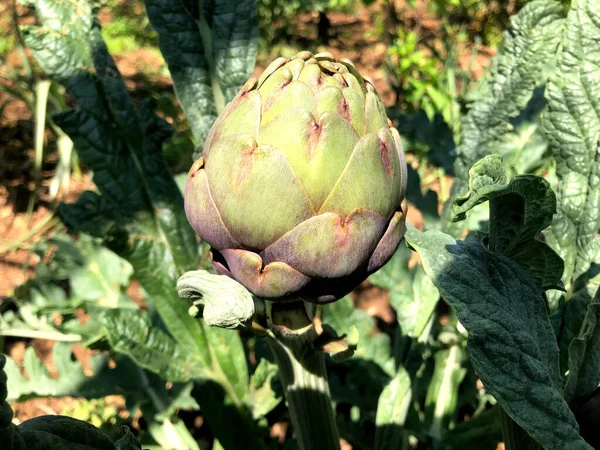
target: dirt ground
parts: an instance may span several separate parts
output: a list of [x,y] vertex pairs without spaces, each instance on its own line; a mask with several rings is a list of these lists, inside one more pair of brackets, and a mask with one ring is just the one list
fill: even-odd
[[[34,156],[34,126],[30,110],[24,102],[12,99],[3,110],[0,119],[0,210],[0,303],[14,294],[14,289],[31,276],[38,260],[29,250],[36,240],[61,226],[52,217],[58,201],[72,202],[85,190],[94,188],[89,172],[79,176],[72,176],[69,191],[53,201],[49,195],[49,185],[56,164],[55,137],[49,130],[46,134],[46,156],[43,160],[40,187],[36,189],[31,167]],[[376,16],[371,8],[360,8],[356,15],[331,14],[330,18],[334,35],[327,49],[338,57],[351,58],[360,73],[371,79],[387,107],[394,103],[394,94],[389,87],[382,67],[387,47],[370,31],[377,26]],[[159,73],[163,62],[153,51],[140,49],[115,56],[117,65],[125,79],[127,86],[134,94],[143,96],[146,89],[139,77],[140,71],[150,67],[153,74]],[[385,291],[366,282],[355,291],[354,298],[357,306],[389,323],[395,320]],[[17,423],[37,415],[59,413],[77,399],[65,398],[61,399],[36,399],[14,405]],[[7,338],[3,350],[18,362],[22,361],[26,345],[31,345],[46,364],[51,372],[55,371],[51,356],[52,342],[37,339],[29,341]],[[418,22],[421,29],[431,33],[438,32],[439,23],[424,11],[414,11],[404,8],[406,22]],[[488,65],[493,52],[483,48],[471,68],[477,78]],[[422,226],[422,219],[416,208],[409,209],[408,220],[416,226]],[[159,77],[152,81],[166,89],[172,89],[169,77]],[[317,19],[308,15],[301,20],[301,27],[311,27]],[[89,358],[89,351],[76,347],[76,356],[83,361]],[[273,431],[274,435],[287,432],[287,424],[277,424]],[[122,398],[116,397],[110,401],[121,411],[125,410]],[[19,59],[15,53],[8,56],[8,64],[17,66]],[[100,19],[105,23],[112,19],[109,12],[101,11]],[[460,63],[466,66],[470,50],[466,49]],[[26,214],[31,197],[34,196],[32,215]],[[0,105],[7,100],[7,95],[0,90]],[[6,14],[7,2],[2,2],[0,14]],[[264,68],[259,66],[256,73]]]

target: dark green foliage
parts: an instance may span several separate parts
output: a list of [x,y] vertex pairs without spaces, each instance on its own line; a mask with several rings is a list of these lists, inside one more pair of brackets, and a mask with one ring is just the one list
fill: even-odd
[[[163,159],[160,145],[171,133],[170,126],[154,114],[149,102],[144,101],[136,108],[103,42],[91,5],[84,0],[70,3],[40,2],[34,3],[41,25],[24,29],[24,38],[48,75],[64,83],[76,107],[54,118],[58,125],[70,135],[83,162],[94,171],[94,180],[99,192],[85,192],[75,204],[61,205],[58,213],[71,230],[85,232],[102,239],[108,247],[129,262],[149,301],[161,317],[149,319],[136,310],[109,309],[97,315],[110,344],[118,351],[130,356],[141,366],[148,367],[170,381],[198,379],[202,386],[210,384],[223,393],[220,399],[204,396],[205,417],[215,417],[214,430],[225,449],[238,448],[237,439],[259,449],[263,441],[244,404],[248,383],[247,363],[240,339],[236,334],[224,336],[222,330],[207,330],[201,322],[189,316],[186,304],[179,299],[175,287],[178,276],[200,263],[195,237],[185,218],[181,194]],[[200,19],[214,29],[211,44],[215,65],[207,69],[204,81],[211,85],[210,76],[219,78],[225,99],[230,100],[253,64],[254,55],[238,47],[240,36],[226,36],[221,32],[231,26],[227,2],[208,4]],[[76,376],[85,381],[78,364],[65,364],[65,377],[55,383],[54,395],[77,394]],[[144,401],[139,404],[151,420],[167,421],[175,411],[151,402]],[[248,22],[248,45],[252,47],[253,34],[252,8],[248,5],[238,16]],[[218,424],[228,422],[228,416],[240,423],[235,437]],[[28,369],[44,373],[33,354]],[[164,358],[164,365],[150,364],[159,354]],[[138,382],[138,386],[147,385],[151,377],[138,370],[146,381]],[[232,61],[238,61],[238,75],[230,71]],[[73,23],[68,33],[62,33],[62,23]],[[170,30],[162,30],[161,37],[168,42]],[[224,401],[232,406],[224,410],[220,405]],[[85,280],[70,280],[75,287]],[[219,411],[218,416],[209,414],[211,408]],[[188,438],[178,430],[182,442]],[[176,81],[183,90],[186,82]],[[202,44],[205,35],[196,39]]]
[[[7,396],[7,376],[4,370],[6,359],[5,355],[0,355],[0,436],[2,437],[3,447],[9,450],[45,450],[52,449],[101,450],[136,450],[141,449],[138,441],[127,427],[122,427],[123,437],[114,443],[101,431],[89,423],[65,416],[55,415],[42,416],[25,421],[17,427],[11,423],[13,413],[6,400]],[[41,380],[31,379],[38,387],[42,384]]]
[[546,244],[537,238],[539,232],[549,226],[556,211],[556,198],[547,181],[539,177],[525,175],[516,177],[508,185],[505,171],[498,156],[490,155],[475,164],[470,170],[469,191],[465,196],[457,198],[454,202],[453,211],[456,216],[455,221],[464,220],[468,211],[482,202],[490,201],[490,220],[488,242],[489,247],[519,263],[534,280],[539,288],[544,290],[559,287],[564,265],[562,259]]
[[201,148],[214,121],[252,73],[257,50],[257,15],[255,2],[251,0],[242,0],[205,1],[198,4],[190,1],[174,2],[167,0],[146,0],[146,6],[151,23],[159,34],[159,42],[161,50],[169,66],[176,93],[186,115],[197,145]]
[[[511,22],[511,27],[507,30],[502,47],[493,62],[491,72],[484,93],[471,108],[462,123],[461,142],[457,149],[457,158],[455,164],[455,173],[457,177],[452,189],[454,198],[465,190],[468,170],[477,161],[486,155],[502,151],[502,142],[506,135],[513,130],[512,121],[521,114],[528,104],[536,87],[544,83],[554,60],[559,43],[564,20],[562,7],[555,1],[535,0],[528,3]],[[446,219],[450,220],[450,210],[446,208]]]
[[598,70],[600,44],[590,37],[600,31],[598,19],[600,7],[597,2],[585,0],[573,1],[562,37],[562,47],[558,57],[557,72],[550,78],[546,91],[548,110],[543,122],[549,142],[549,148],[556,162],[558,211],[546,236],[547,240],[565,261],[565,268],[562,278],[567,290],[564,294],[556,293],[551,297],[554,313],[553,318],[561,352],[561,369],[570,373],[566,394],[568,398],[592,394],[594,376],[586,382],[578,380],[578,373],[587,373],[588,378],[597,368],[597,362],[585,350],[588,345],[592,348],[597,345],[597,333],[593,332],[595,325],[595,308],[593,298],[599,286],[600,239],[598,232],[600,225],[600,191],[597,180],[600,169],[598,157],[600,153],[599,84],[600,74]]
[[555,259],[546,243],[536,240],[537,235],[548,226],[555,209],[554,195],[543,178],[518,177],[507,185],[500,158],[488,156],[476,164],[470,172],[469,195],[455,202],[455,213],[464,214],[479,202],[488,199],[490,203],[490,224],[486,247],[478,240],[455,241],[451,236],[438,231],[419,232],[410,228],[406,241],[420,253],[426,271],[438,288],[442,296],[452,307],[469,334],[468,348],[472,364],[486,387],[510,417],[547,449],[572,448],[589,448],[578,434],[578,427],[562,393],[562,376],[559,370],[559,351],[547,314],[543,291],[558,282],[563,269],[547,262]]

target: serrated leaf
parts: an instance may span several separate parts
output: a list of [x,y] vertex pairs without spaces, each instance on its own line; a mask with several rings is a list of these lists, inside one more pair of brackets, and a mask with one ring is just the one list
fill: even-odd
[[168,64],[174,83],[175,90],[188,120],[197,145],[202,146],[214,121],[224,108],[227,103],[231,101],[253,72],[257,50],[258,32],[258,22],[255,1],[218,0],[197,4],[188,1],[174,2],[167,0],[147,0],[146,7],[151,23],[158,33],[160,48]]
[[131,373],[131,365],[122,364],[113,369],[109,367],[109,361],[106,356],[99,354],[93,355],[90,361],[91,368],[93,372],[92,376],[86,375],[79,361],[73,361],[70,344],[58,342],[53,346],[52,359],[59,375],[57,378],[52,377],[43,363],[36,355],[32,347],[26,348],[24,360],[24,366],[27,377],[23,376],[14,361],[8,357],[5,369],[8,376],[8,401],[22,401],[29,398],[50,396],[54,397],[63,396],[98,398],[116,394],[122,385],[135,385],[135,374]]
[[[465,191],[468,170],[477,161],[487,154],[497,152],[493,149],[513,128],[511,121],[525,109],[536,87],[543,84],[555,59],[565,15],[559,1],[535,0],[527,3],[511,20],[510,26],[504,34],[503,44],[497,55],[492,61],[491,71],[485,92],[469,111],[462,124],[462,138],[457,150],[455,169],[456,177],[453,185],[451,200]],[[447,206],[444,215],[446,228],[459,235],[463,227],[449,227],[451,211]]]
[[[212,358],[215,353],[209,346],[201,322],[189,316],[187,305],[178,298],[175,287],[178,276],[198,265],[197,243],[193,230],[188,225],[183,208],[183,198],[167,167],[162,155],[161,144],[171,133],[171,127],[153,113],[150,102],[144,100],[137,110],[100,35],[97,21],[84,9],[76,10],[87,17],[75,17],[69,26],[82,29],[93,60],[93,67],[82,68],[62,80],[77,108],[56,116],[56,122],[72,137],[81,160],[94,172],[94,181],[100,193],[85,192],[77,203],[58,207],[60,216],[70,228],[103,238],[107,246],[129,262],[149,299],[157,311],[181,352],[190,362],[183,365],[183,372],[201,362],[218,381],[217,386],[235,397],[242,374],[231,372],[236,386],[232,385],[220,363],[239,368],[225,357]],[[63,39],[61,34],[53,34],[55,40],[49,43],[56,52],[69,56],[69,41]],[[77,8],[77,3],[62,2],[59,7],[67,9]],[[232,334],[230,347],[239,345],[239,336]],[[141,360],[149,354],[145,348],[135,355]],[[128,350],[138,350],[130,341]]]
[[487,95],[479,100],[469,112],[463,123],[461,144],[457,150],[459,157],[457,161],[457,176],[463,176],[475,161],[488,154],[487,146],[512,128],[510,121],[517,116],[527,105],[536,86],[543,84],[547,66],[554,60],[560,37],[560,31],[564,21],[564,13],[559,2],[540,0],[529,2],[511,19],[510,26],[504,34],[502,47],[497,56],[493,59],[491,71],[487,85]]
[[564,282],[568,284],[588,270],[592,262],[598,261],[600,254],[600,237],[597,232],[600,227],[600,191],[597,180],[600,172],[600,44],[596,38],[600,30],[600,4],[594,0],[574,0],[568,15],[556,72],[549,81],[546,91],[548,110],[544,122],[551,152],[556,161],[558,213],[549,232],[549,240],[565,261]]
[[402,440],[405,435],[404,425],[412,399],[411,380],[407,371],[401,366],[394,377],[384,389],[379,398],[375,423],[376,423],[375,443],[374,450],[383,450],[395,448],[401,448]]
[[529,276],[520,266],[503,255],[486,251],[478,240],[456,241],[447,234],[433,230],[422,233],[409,226],[406,236],[407,242],[418,251],[426,271],[438,288],[443,298],[450,304],[469,335],[468,348],[473,367],[487,389],[510,416],[546,449],[591,449],[579,435],[576,421],[563,397],[557,347],[552,328],[548,320],[542,295]]
[[[182,345],[186,353],[200,355],[208,362],[208,351],[200,323],[188,315],[186,305],[181,302],[173,288],[179,275],[197,264],[196,239],[183,211],[183,199],[166,165],[161,152],[161,142],[172,133],[169,125],[154,114],[148,101],[143,101],[137,112],[118,71],[103,42],[96,22],[90,9],[79,8],[79,3],[63,2],[49,15],[45,15],[43,23],[77,12],[70,26],[87,45],[95,67],[82,67],[63,78],[63,73],[50,73],[66,84],[68,92],[76,103],[76,109],[62,113],[55,118],[56,123],[70,135],[81,159],[94,173],[94,181],[101,195],[90,192],[84,193],[75,204],[60,205],[58,214],[69,227],[103,238],[111,249],[131,263],[137,277],[175,339]],[[64,58],[73,57],[69,39],[65,40],[61,34],[53,34],[54,41],[44,43]],[[34,50],[34,56],[39,59],[43,55]]]
[[147,316],[139,311],[114,309],[105,311],[99,319],[106,329],[108,338],[111,345],[115,350],[129,356],[139,365],[158,374],[167,380],[185,382],[197,378],[207,377],[209,373],[204,361],[195,354],[186,352],[180,345],[158,327],[152,325]]
[[[90,67],[92,58],[88,41],[89,37],[89,31],[93,26],[92,5],[86,0],[73,0],[69,5],[53,0],[23,0],[19,2],[24,6],[34,8],[41,25],[22,26],[20,30],[25,45],[33,51],[40,66],[46,74],[64,79],[74,76],[79,70],[85,70]],[[77,22],[80,26],[65,26]]]
[[600,290],[598,290],[593,300],[587,307],[587,312],[577,337],[572,340],[568,350],[569,362],[569,373],[566,380],[565,391],[565,397],[568,402],[584,396],[590,395],[600,385]]
[[565,264],[563,279],[568,291],[562,296],[554,295],[552,307],[558,307],[553,316],[561,353],[561,370],[567,371],[568,348],[580,330],[585,312],[599,284],[600,237],[598,231],[600,224],[600,192],[598,184],[600,145],[599,92],[600,70],[599,44],[593,37],[599,30],[600,6],[597,2],[582,0],[573,2],[568,15],[556,74],[550,79],[546,91],[548,111],[544,118],[544,124],[549,143],[550,151],[556,162],[558,211],[549,230],[545,234],[547,242],[563,257]]

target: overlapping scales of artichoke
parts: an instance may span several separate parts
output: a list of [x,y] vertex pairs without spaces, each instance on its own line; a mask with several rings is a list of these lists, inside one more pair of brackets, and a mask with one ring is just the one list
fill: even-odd
[[257,296],[274,299],[297,297],[319,303],[332,301],[346,294],[390,259],[404,235],[406,206],[404,199],[407,178],[405,158],[397,131],[391,127],[380,99],[372,85],[363,80],[350,61],[336,61],[332,55],[303,52],[290,59],[279,58],[272,63],[259,78],[250,80],[217,120],[204,146],[203,155],[191,168],[186,186],[185,207],[188,220],[196,232],[211,245],[214,265],[217,272],[231,276]]

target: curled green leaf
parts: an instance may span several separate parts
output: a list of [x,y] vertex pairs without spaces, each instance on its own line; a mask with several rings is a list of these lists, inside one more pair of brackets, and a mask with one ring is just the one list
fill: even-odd
[[178,281],[177,288],[179,296],[183,299],[192,300],[197,309],[199,305],[203,307],[203,317],[207,325],[231,329],[244,328],[251,325],[255,310],[253,297],[243,286],[233,279],[226,276],[211,274],[203,270],[186,272]]
[[502,190],[507,183],[507,178],[506,171],[502,165],[502,159],[500,155],[493,154],[484,157],[473,165],[469,171],[469,181],[468,185],[469,189],[467,194],[456,198],[453,205],[453,212],[455,215],[454,222],[464,220],[467,212],[479,204],[487,200],[494,193]]
[[477,162],[469,172],[469,190],[466,195],[455,200],[453,208],[457,220],[463,220],[470,209],[483,202],[489,201],[489,231],[488,248],[492,251],[500,253],[519,263],[534,279],[537,286],[543,289],[563,289],[561,281],[564,265],[560,256],[547,244],[539,238],[542,231],[549,226],[556,211],[556,197],[548,182],[540,177],[529,175],[517,176],[508,183],[506,173],[499,155],[489,155]]

